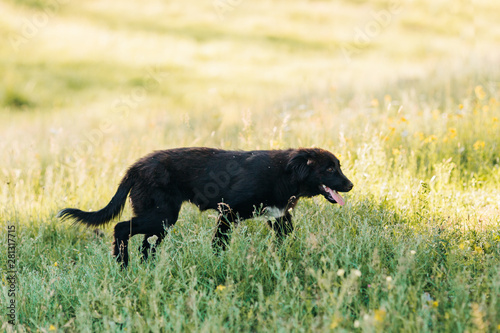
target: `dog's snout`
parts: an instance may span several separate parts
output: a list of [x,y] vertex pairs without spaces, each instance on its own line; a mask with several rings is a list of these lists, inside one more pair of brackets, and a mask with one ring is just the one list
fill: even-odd
[[348,181],[347,186],[347,191],[353,190],[352,189],[354,185],[351,181]]

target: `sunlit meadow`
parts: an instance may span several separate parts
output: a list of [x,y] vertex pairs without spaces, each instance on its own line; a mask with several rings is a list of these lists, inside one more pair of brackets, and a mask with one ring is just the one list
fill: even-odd
[[[498,23],[499,4],[493,1],[306,1],[226,0],[83,2],[51,0],[0,1],[0,201],[2,289],[0,314],[2,331],[79,332],[249,331],[484,332],[500,331],[500,31]],[[179,220],[159,247],[157,259],[141,265],[138,259],[139,238],[132,240],[130,269],[121,271],[110,254],[112,226],[105,227],[100,232],[58,221],[55,216],[62,207],[98,210],[109,201],[128,165],[152,150],[185,146],[206,146],[230,149],[273,149],[316,146],[333,151],[341,160],[344,172],[356,184],[344,207],[333,206],[320,197],[302,200],[294,211],[296,231],[279,246],[261,217],[246,221],[235,228],[228,251],[215,257],[210,246],[216,212],[199,212],[193,205],[184,204]],[[15,296],[10,295],[8,231],[15,225]],[[15,300],[15,326],[9,325],[7,304]],[[126,208],[121,219],[131,218],[130,207]]]

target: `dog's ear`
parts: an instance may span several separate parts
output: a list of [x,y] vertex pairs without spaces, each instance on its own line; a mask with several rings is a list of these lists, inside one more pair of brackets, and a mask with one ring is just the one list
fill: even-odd
[[310,166],[315,163],[315,157],[316,153],[313,151],[304,149],[300,149],[292,153],[287,164],[286,169],[287,172],[291,172],[294,176],[296,180],[301,181],[306,179],[310,172]]

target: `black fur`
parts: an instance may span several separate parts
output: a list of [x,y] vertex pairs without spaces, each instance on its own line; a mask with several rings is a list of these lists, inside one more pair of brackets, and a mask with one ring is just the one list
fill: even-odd
[[300,197],[310,197],[321,194],[334,204],[335,200],[323,185],[334,191],[347,192],[354,186],[342,173],[338,159],[331,153],[320,148],[259,151],[229,151],[207,148],[179,148],[170,150],[156,151],[140,159],[128,169],[115,194],[107,206],[97,212],[85,212],[72,208],[64,209],[57,215],[62,218],[70,218],[80,223],[92,226],[98,226],[108,222],[120,214],[129,194],[134,214],[130,221],[119,222],[115,227],[113,253],[125,267],[128,263],[128,255],[127,246],[129,238],[137,234],[145,234],[142,249],[143,259],[147,259],[149,252],[154,251],[147,239],[154,235],[158,237],[157,244],[163,239],[167,228],[173,226],[177,220],[181,204],[186,201],[192,202],[202,210],[215,209],[219,211],[218,225],[212,242],[216,248],[225,248],[231,224],[251,217],[258,213],[274,212],[276,220],[268,223],[280,238],[294,230],[290,213]]

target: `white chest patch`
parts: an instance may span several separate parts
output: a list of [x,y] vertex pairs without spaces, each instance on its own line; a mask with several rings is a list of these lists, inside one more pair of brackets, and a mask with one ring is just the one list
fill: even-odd
[[286,209],[280,209],[274,206],[269,206],[264,208],[264,215],[269,216],[276,218],[279,218],[285,215]]

